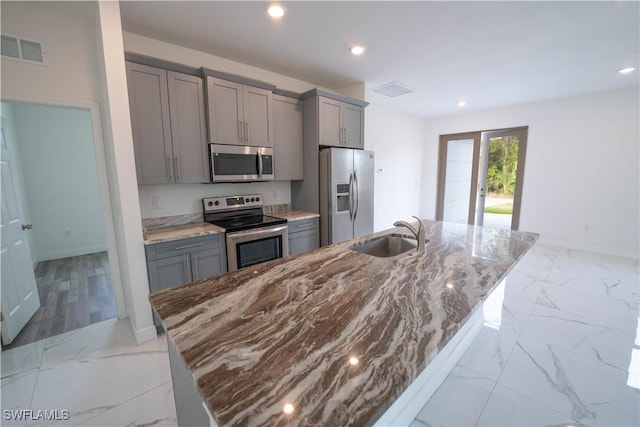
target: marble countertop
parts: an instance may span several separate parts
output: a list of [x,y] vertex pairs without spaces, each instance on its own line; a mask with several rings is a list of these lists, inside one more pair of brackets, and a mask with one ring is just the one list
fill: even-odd
[[282,213],[274,213],[269,215],[276,217],[286,219],[291,222],[315,218],[320,218],[320,214],[308,212],[303,211],[293,210],[294,211],[289,211]]
[[[425,253],[413,250],[391,258],[377,258],[350,250],[351,241],[325,247],[314,251],[266,263],[152,294],[150,299],[168,335],[191,373],[203,399],[218,425],[371,425],[408,386],[458,330],[477,306],[536,240],[538,234],[425,220],[427,241]],[[392,232],[405,234],[407,229],[392,229],[355,240],[360,241]],[[282,408],[288,403],[294,406],[293,414],[285,415]]]
[[143,236],[145,244],[153,244],[189,238],[220,233],[224,233],[226,229],[204,222],[199,222],[195,223],[161,227],[149,228],[144,231]]

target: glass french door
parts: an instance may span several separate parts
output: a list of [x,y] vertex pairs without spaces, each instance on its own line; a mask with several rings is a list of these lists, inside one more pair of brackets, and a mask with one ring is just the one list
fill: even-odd
[[446,135],[440,136],[438,192],[436,218],[448,222],[467,223],[471,225],[518,229],[526,148],[527,127]]

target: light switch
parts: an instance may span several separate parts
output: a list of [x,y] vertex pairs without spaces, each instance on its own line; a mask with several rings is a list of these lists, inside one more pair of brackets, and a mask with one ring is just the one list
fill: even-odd
[[160,197],[159,196],[156,196],[152,197],[152,206],[154,210],[158,210],[161,209]]

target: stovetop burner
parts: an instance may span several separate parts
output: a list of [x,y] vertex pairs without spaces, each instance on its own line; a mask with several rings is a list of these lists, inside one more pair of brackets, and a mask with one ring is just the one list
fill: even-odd
[[287,223],[287,219],[277,218],[262,214],[262,195],[249,195],[245,196],[233,196],[214,198],[203,198],[204,221],[216,225],[223,228],[228,232],[239,231]]

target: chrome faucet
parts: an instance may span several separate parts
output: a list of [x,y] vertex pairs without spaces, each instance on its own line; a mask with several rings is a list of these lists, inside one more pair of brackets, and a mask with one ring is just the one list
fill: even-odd
[[424,225],[419,217],[413,216],[418,222],[418,227],[417,231],[416,228],[410,224],[404,221],[397,221],[393,223],[394,227],[404,227],[409,229],[414,235],[416,239],[418,244],[417,249],[418,252],[424,252],[425,248],[425,230]]

